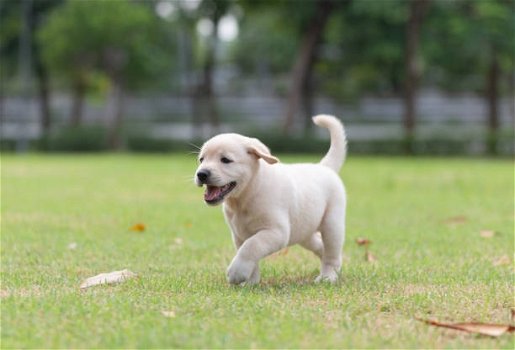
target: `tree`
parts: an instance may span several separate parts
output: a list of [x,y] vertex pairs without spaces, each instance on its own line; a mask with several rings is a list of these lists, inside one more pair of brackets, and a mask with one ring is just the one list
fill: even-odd
[[435,3],[433,14],[428,17],[428,34],[431,40],[427,40],[426,54],[432,63],[433,71],[431,75],[439,77],[435,82],[448,90],[464,90],[480,92],[485,98],[487,108],[486,123],[487,133],[485,141],[489,153],[496,153],[497,147],[498,130],[500,126],[498,104],[499,97],[504,93],[508,92],[513,96],[513,78],[514,74],[513,55],[515,48],[513,37],[507,33],[515,33],[515,11],[513,2],[501,0],[481,1],[475,2],[462,0],[450,3],[443,1]]
[[[50,95],[49,78],[47,67],[42,63],[41,50],[39,43],[35,38],[37,32],[43,23],[46,17],[51,10],[61,4],[63,0],[40,0],[36,1],[28,0],[22,1],[6,1],[0,2],[0,21],[1,25],[0,36],[0,48],[1,64],[11,68],[15,63],[28,65],[19,71],[29,69],[35,72],[37,84],[37,89],[40,105],[40,125],[44,135],[47,134],[51,127]],[[2,74],[3,80],[8,78],[7,71],[16,71],[8,68]],[[27,50],[31,53],[25,57],[18,57],[20,53]],[[26,49],[21,49],[20,44],[26,45]],[[18,35],[21,31],[22,35]]]
[[256,9],[252,7],[255,3],[250,3],[250,7],[245,9],[245,14],[240,24],[240,30],[237,42],[232,51],[232,58],[238,66],[243,75],[250,76],[257,76],[259,79],[275,77],[290,73],[292,64],[294,60],[298,45],[292,38],[296,36],[296,32],[294,28],[284,25],[283,19],[284,15],[274,7],[270,6],[263,6]]
[[307,133],[312,127],[311,118],[313,114],[312,99],[313,90],[312,85],[312,80],[313,68],[317,59],[317,53],[318,47],[322,40],[325,27],[331,14],[336,6],[337,2],[333,0],[320,0],[315,2],[305,3],[304,7],[306,11],[298,11],[306,16],[300,20],[297,25],[299,29],[301,39],[295,62],[291,72],[291,82],[283,130],[286,134],[292,128],[295,115],[302,100],[304,109],[304,129]]
[[419,59],[419,53],[421,29],[429,2],[429,0],[412,0],[409,4],[409,12],[406,27],[406,32],[405,57],[404,61],[406,69],[404,95],[404,112],[403,121],[407,150],[408,154],[413,152],[413,142],[415,126],[416,112],[416,98],[419,81],[421,75],[421,71]]
[[203,0],[198,9],[198,17],[205,20],[207,19],[212,26],[211,31],[206,38],[203,53],[201,56],[201,69],[200,80],[196,88],[194,95],[194,99],[203,107],[203,111],[198,114],[205,114],[209,122],[214,129],[218,128],[220,123],[215,97],[214,86],[214,74],[216,67],[216,58],[217,48],[219,44],[218,31],[219,23],[221,19],[228,11],[231,3],[227,0]]
[[158,20],[147,6],[132,1],[71,1],[54,11],[38,37],[44,50],[45,63],[53,70],[71,81],[74,95],[71,119],[72,126],[80,124],[82,112],[82,102],[92,75],[95,72],[106,75],[112,85],[110,94],[112,109],[109,118],[109,143],[114,149],[121,146],[120,134],[123,118],[123,98],[127,89],[133,88],[156,76],[166,64],[166,49],[171,46],[163,42],[164,38]]
[[319,89],[328,95],[338,99],[354,100],[365,94],[375,94],[385,96],[402,95],[404,72],[404,59],[403,55],[405,27],[407,12],[407,7],[403,1],[397,0],[387,1],[353,1],[332,16],[327,26],[325,49],[317,68],[321,83]]
[[[474,3],[475,7],[474,13],[478,17],[481,24],[481,30],[480,37],[486,50],[486,55],[484,63],[486,69],[484,89],[488,107],[487,124],[488,129],[487,142],[487,150],[489,154],[497,154],[497,148],[498,130],[500,125],[498,107],[498,102],[501,91],[500,85],[501,75],[504,71],[512,80],[514,74],[513,57],[515,50],[513,36],[507,35],[507,33],[515,34],[515,3],[507,1],[498,0],[496,1]],[[514,92],[511,91],[512,97]]]
[[[293,1],[283,1],[277,2],[248,0],[241,2],[249,19],[245,19],[242,28],[242,41],[238,45],[237,56],[239,63],[248,70],[249,62],[253,62],[258,70],[264,70],[271,69],[275,72],[282,72],[285,60],[288,66],[290,83],[283,124],[283,132],[290,132],[296,117],[300,109],[304,121],[303,125],[306,132],[310,131],[312,124],[311,119],[313,112],[312,102],[313,88],[312,84],[314,68],[319,58],[317,54],[324,37],[325,28],[328,21],[342,1],[336,0],[323,0],[299,2]],[[256,53],[261,53],[260,57],[255,57]],[[249,37],[250,31],[254,31],[253,35]],[[249,38],[250,42],[242,42]],[[257,17],[259,22],[254,22]],[[268,26],[263,26],[264,22]]]

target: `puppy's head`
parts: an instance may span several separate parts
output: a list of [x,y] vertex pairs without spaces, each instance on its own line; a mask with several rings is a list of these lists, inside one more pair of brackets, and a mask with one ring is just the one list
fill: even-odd
[[207,141],[201,148],[198,159],[199,163],[194,179],[195,183],[199,186],[206,186],[204,197],[205,202],[210,205],[216,205],[221,203],[225,199],[229,197],[236,197],[243,192],[247,185],[254,175],[259,164],[260,159],[270,164],[278,163],[278,159],[272,155],[267,147],[257,139],[235,134],[220,134]]

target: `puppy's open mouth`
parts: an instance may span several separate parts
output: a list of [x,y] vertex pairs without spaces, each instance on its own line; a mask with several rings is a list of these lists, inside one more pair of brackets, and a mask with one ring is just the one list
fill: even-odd
[[206,190],[204,194],[204,199],[206,203],[211,204],[216,204],[222,201],[226,195],[232,191],[235,187],[236,186],[236,182],[232,182],[220,187],[210,185],[206,185]]

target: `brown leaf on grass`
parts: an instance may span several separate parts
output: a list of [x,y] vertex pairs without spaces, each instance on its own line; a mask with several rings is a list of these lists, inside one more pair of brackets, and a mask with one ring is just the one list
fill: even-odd
[[133,225],[130,229],[132,231],[141,232],[145,231],[146,228],[144,224],[142,223],[137,223]]
[[191,228],[192,227],[192,223],[191,222],[187,222],[183,225],[187,228]]
[[360,246],[367,246],[372,243],[369,239],[360,237],[356,238],[355,242]]
[[444,219],[444,221],[443,222],[450,225],[462,224],[468,221],[468,218],[462,215],[457,215],[459,216],[455,216]]
[[161,314],[166,317],[169,318],[175,318],[176,315],[174,311],[168,310],[164,310],[160,312],[162,313]]
[[377,262],[377,258],[370,252],[367,250],[365,254],[365,260],[368,262],[373,263]]
[[83,289],[98,285],[105,284],[119,283],[124,281],[130,278],[136,277],[136,274],[131,271],[127,269],[122,270],[110,272],[111,273],[102,273],[98,275],[88,278],[81,283],[80,288]]
[[493,266],[497,266],[508,265],[512,264],[512,261],[508,255],[504,255],[496,259],[492,262]]
[[495,231],[491,230],[481,230],[480,232],[480,236],[484,238],[493,238],[496,233]]
[[515,331],[515,326],[511,325],[494,324],[478,323],[473,322],[469,323],[445,323],[434,320],[426,320],[417,318],[417,320],[421,321],[433,326],[463,331],[470,333],[475,333],[495,337],[497,337],[506,333],[510,333]]

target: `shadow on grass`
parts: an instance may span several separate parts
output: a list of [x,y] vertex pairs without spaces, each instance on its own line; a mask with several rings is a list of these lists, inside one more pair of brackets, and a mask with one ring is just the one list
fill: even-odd
[[292,292],[298,292],[319,289],[339,289],[345,286],[345,281],[342,275],[336,283],[325,282],[315,283],[315,279],[319,273],[318,269],[312,272],[299,275],[285,275],[278,273],[262,277],[260,283],[253,285],[227,285],[227,287],[237,291],[259,294],[263,293],[267,294],[275,292],[281,292],[285,293]]

